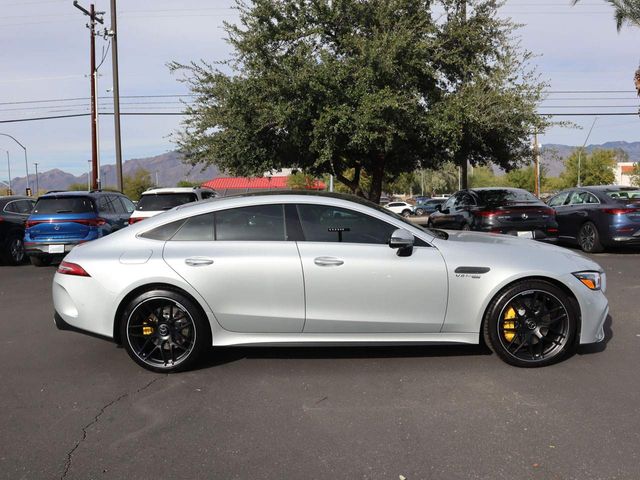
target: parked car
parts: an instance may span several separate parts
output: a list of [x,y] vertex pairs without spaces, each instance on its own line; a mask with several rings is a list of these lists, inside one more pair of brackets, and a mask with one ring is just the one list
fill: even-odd
[[559,239],[579,245],[583,251],[591,253],[600,252],[607,247],[623,245],[640,245],[640,189],[636,187],[612,186],[591,186],[574,188],[560,192],[548,201],[548,206],[555,208],[559,230]]
[[136,205],[135,210],[129,220],[130,225],[180,205],[188,203],[216,197],[217,193],[212,189],[204,187],[177,187],[173,188],[155,188],[145,191]]
[[439,207],[436,206],[437,211],[430,215],[428,225],[435,228],[469,230],[516,235],[520,237],[549,240],[557,240],[558,228],[555,216],[555,211],[524,189],[501,188],[480,188],[458,191]]
[[414,213],[414,206],[406,202],[391,202],[383,206],[393,212],[403,216],[404,217],[408,217]]
[[121,343],[134,361],[152,371],[169,372],[190,368],[210,346],[296,344],[300,345],[436,343],[479,343],[481,338],[506,362],[523,367],[538,367],[556,362],[572,352],[576,345],[602,341],[608,309],[605,274],[598,264],[579,254],[557,246],[504,236],[493,236],[472,232],[449,232],[422,229],[408,220],[370,202],[346,195],[290,192],[274,192],[231,197],[181,206],[71,251],[59,266],[52,285],[57,328],[88,332]]
[[34,198],[19,196],[0,196],[0,260],[4,263],[12,265],[17,265],[21,263],[25,260],[25,255],[23,242],[25,223],[34,206],[35,202]]
[[51,192],[40,197],[26,223],[24,242],[25,250],[33,265],[42,266],[50,264],[53,258],[63,256],[78,244],[97,239],[120,229],[128,225],[128,219],[134,209],[133,203],[123,194],[103,191],[79,191],[75,192]]
[[418,216],[427,215],[432,213],[436,211],[436,205],[442,205],[446,200],[446,198],[438,198],[434,199],[430,199],[419,202],[416,203],[414,210],[414,214]]

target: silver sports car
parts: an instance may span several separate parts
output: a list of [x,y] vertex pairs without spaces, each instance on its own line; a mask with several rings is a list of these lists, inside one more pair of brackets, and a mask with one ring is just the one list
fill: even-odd
[[52,283],[56,325],[62,329],[79,331],[107,338],[124,345],[132,359],[149,370],[166,372],[188,369],[212,345],[301,345],[486,343],[504,362],[521,367],[537,367],[554,363],[570,354],[577,345],[603,341],[603,327],[608,311],[605,274],[598,264],[572,251],[526,239],[495,234],[425,230],[382,207],[344,195],[274,192],[225,198],[181,206],[100,239],[74,248],[60,265]]

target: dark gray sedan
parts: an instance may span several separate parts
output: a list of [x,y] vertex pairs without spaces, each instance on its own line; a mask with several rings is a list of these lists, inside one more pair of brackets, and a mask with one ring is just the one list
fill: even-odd
[[636,187],[612,186],[600,186],[578,187],[560,192],[548,201],[548,205],[555,209],[559,230],[559,239],[579,245],[583,251],[591,253],[601,252],[607,247],[623,245],[635,245],[640,246],[640,189]]

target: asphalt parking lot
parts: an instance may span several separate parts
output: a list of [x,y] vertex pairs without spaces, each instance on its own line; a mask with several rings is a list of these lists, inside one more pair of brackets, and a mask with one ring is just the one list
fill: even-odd
[[54,329],[50,286],[55,267],[0,267],[0,316],[3,333],[0,408],[0,477],[9,479],[114,478],[319,479],[640,479],[640,273],[640,254],[618,252],[592,256],[607,270],[611,313],[605,344],[586,348],[557,366],[530,370],[511,368],[479,347],[303,348],[241,348],[213,351],[199,370],[167,376],[150,373],[133,364],[122,348],[90,337]]

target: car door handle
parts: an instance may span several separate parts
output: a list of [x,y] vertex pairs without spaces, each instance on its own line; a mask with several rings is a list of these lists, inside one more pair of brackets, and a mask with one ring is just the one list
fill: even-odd
[[314,263],[319,266],[340,266],[344,264],[344,261],[340,259],[333,257],[318,257],[314,259]]
[[193,267],[210,265],[214,263],[214,260],[209,258],[197,257],[192,257],[194,258],[189,258],[185,259],[185,263],[190,266],[195,266]]

